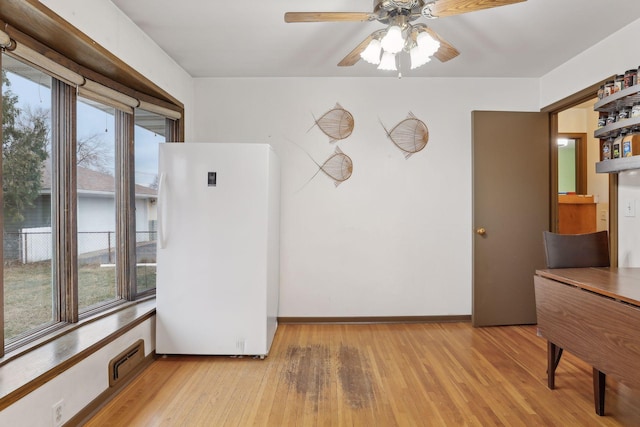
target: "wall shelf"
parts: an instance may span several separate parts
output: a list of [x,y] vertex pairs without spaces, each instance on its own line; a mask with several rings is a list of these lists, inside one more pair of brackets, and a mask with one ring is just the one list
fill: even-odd
[[640,169],[640,156],[631,156],[633,157],[628,157],[606,160],[601,161],[596,164],[596,173],[616,173],[628,170]]
[[594,111],[609,112],[619,111],[622,108],[631,106],[635,103],[640,101],[640,83],[617,92],[612,95],[605,97],[597,101],[594,106]]
[[597,138],[605,139],[612,135],[617,134],[620,129],[626,128],[630,128],[636,126],[640,126],[640,117],[631,118],[610,124],[598,129],[594,133],[594,137]]
[[[631,107],[636,103],[640,103],[640,83],[598,100],[594,105],[594,110],[600,112],[611,113],[615,113],[626,107]],[[607,159],[596,163],[596,173],[617,173],[629,170],[640,169],[640,156]],[[640,125],[640,117],[633,117],[621,121],[613,123],[597,129],[594,133],[594,137],[603,140],[613,137],[617,137],[623,129],[631,130],[633,128]]]

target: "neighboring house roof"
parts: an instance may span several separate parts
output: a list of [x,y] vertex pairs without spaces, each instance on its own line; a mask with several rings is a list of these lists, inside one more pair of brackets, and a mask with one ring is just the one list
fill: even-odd
[[[111,175],[100,172],[79,166],[77,168],[77,189],[79,194],[115,194],[115,178]],[[51,193],[51,160],[49,158],[43,163],[41,181],[42,193]],[[138,197],[157,197],[157,190],[147,187],[139,185],[135,185],[135,195]]]

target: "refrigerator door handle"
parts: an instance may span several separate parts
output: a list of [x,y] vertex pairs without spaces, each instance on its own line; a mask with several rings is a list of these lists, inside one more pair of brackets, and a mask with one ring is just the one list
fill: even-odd
[[165,187],[166,173],[161,173],[159,178],[158,191],[158,210],[157,214],[158,224],[158,244],[160,249],[164,249],[166,245],[165,244],[165,232],[164,227],[165,221],[164,221],[166,201]]

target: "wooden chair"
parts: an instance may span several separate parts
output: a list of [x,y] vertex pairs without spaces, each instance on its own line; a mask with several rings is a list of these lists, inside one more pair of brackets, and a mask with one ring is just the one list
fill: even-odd
[[[584,234],[560,234],[544,231],[543,236],[547,268],[574,268],[597,267],[610,267],[610,262],[608,231],[603,231]],[[554,374],[562,356],[563,349],[548,341],[548,369],[552,371],[549,377],[549,388],[554,389]],[[597,398],[596,412],[601,416],[604,412],[604,402],[605,374],[594,369],[594,388]]]

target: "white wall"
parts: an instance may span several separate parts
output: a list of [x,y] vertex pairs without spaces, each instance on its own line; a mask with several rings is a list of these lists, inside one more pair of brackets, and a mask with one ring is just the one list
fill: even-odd
[[540,109],[580,91],[613,75],[620,74],[629,69],[636,68],[640,65],[640,43],[633,42],[640,31],[640,19],[622,28],[616,33],[598,43],[540,78]]
[[193,87],[192,80],[188,73],[179,66],[109,0],[40,0],[40,2],[68,21],[95,41],[152,81],[161,88],[184,104],[185,112],[185,134],[187,139],[191,137],[194,125],[192,108],[193,94]]
[[149,355],[155,348],[155,317],[137,326],[87,358],[76,364],[62,374],[57,376],[12,405],[0,411],[0,426],[52,426],[52,406],[63,399],[63,422],[66,422],[90,403],[109,387],[108,372],[108,364],[111,359],[126,349],[140,338],[144,339],[145,356]]
[[[618,250],[619,264],[622,267],[640,267],[640,171],[627,171],[619,174],[619,211],[618,215],[619,225],[619,232],[618,236],[619,242]],[[629,202],[634,212],[634,216],[626,216],[626,207]]]
[[[280,156],[282,168],[281,283],[280,316],[372,316],[465,315],[471,313],[471,110],[537,110],[537,79],[419,79],[374,78],[368,79],[285,78],[280,79],[195,79],[195,141],[270,142]],[[430,129],[430,140],[425,149],[407,160],[387,137],[381,123],[390,128],[405,118],[410,110],[425,122]],[[314,120],[333,107],[336,101],[353,114],[356,123],[353,135],[335,145],[314,125]],[[310,179],[318,169],[303,150],[320,164],[331,155],[337,145],[353,159],[353,176],[337,188],[322,173]]]

